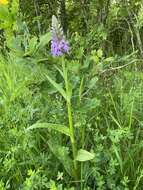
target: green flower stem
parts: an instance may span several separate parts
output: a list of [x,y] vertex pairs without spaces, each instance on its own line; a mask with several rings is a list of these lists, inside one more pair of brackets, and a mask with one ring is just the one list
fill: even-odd
[[73,156],[74,172],[75,179],[78,180],[78,170],[76,158],[77,153],[77,149],[75,141],[74,129],[72,115],[72,110],[71,99],[71,95],[69,87],[68,79],[67,74],[67,69],[66,69],[64,61],[62,61],[63,72],[65,83],[66,92],[67,98],[67,102],[68,118],[69,126],[70,134],[70,138],[72,149]]
[[77,152],[77,148],[76,147],[74,133],[74,129],[72,119],[72,118],[71,103],[69,102],[67,102],[68,114],[69,124],[70,134],[70,138],[72,147],[73,157],[74,170],[74,174],[77,181],[78,176],[78,172],[77,169],[78,171],[76,158]]

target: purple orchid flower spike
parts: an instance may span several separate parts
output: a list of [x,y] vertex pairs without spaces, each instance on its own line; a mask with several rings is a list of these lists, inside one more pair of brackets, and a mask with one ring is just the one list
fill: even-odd
[[63,31],[60,26],[56,17],[53,14],[52,19],[52,33],[51,48],[51,52],[53,56],[60,56],[64,54],[64,53],[68,53],[70,48],[69,49],[69,45],[68,43],[65,39],[63,32]]

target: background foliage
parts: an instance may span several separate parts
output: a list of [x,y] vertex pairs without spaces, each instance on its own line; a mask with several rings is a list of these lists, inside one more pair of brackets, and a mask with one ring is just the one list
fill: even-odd
[[[143,133],[142,129],[143,125],[143,95],[142,91],[143,85],[142,63],[143,53],[143,0],[81,0],[77,1],[73,0],[43,0],[23,1],[13,0],[7,5],[0,5],[0,127],[0,190],[34,190],[39,189],[43,190],[47,189],[54,190],[89,190],[93,189],[102,190],[142,190],[143,184]],[[57,16],[66,35],[71,47],[70,53],[62,58],[52,57],[50,50],[50,42],[51,38],[50,31],[52,14]],[[75,142],[78,151],[76,159],[77,165],[77,176],[74,175],[72,149],[69,132],[65,126],[68,126],[67,101],[64,97],[62,90],[69,95],[72,113],[72,119],[74,128]],[[68,84],[68,91],[65,85],[66,71],[68,74],[67,82]],[[62,63],[66,64],[66,69],[64,70]]]

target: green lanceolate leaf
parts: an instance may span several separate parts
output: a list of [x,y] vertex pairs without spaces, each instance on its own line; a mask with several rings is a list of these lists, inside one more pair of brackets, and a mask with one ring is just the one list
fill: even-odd
[[96,83],[98,80],[98,78],[97,77],[93,77],[89,83],[88,88],[90,89],[95,88],[96,84]]
[[83,149],[80,149],[77,154],[76,160],[82,162],[88,161],[93,159],[95,155],[93,154],[95,153],[91,153]]
[[42,129],[46,128],[44,129],[54,130],[59,132],[68,136],[70,136],[70,133],[69,128],[63,125],[58,124],[46,123],[37,123],[27,128],[27,131],[35,129]]
[[64,98],[67,102],[67,97],[66,93],[62,87],[57,83],[53,80],[51,78],[51,76],[50,78],[47,74],[46,77],[48,80],[58,91]]
[[99,100],[96,98],[91,98],[93,99],[89,99],[84,102],[84,104],[82,103],[79,109],[79,111],[85,113],[93,110],[97,108],[100,104],[100,100]]
[[40,41],[37,47],[37,49],[41,49],[42,48],[46,46],[44,45],[46,45],[50,42],[51,38],[51,33],[49,32],[45,34],[40,37]]
[[67,147],[59,145],[59,144],[52,139],[48,141],[48,143],[49,147],[52,152],[59,160],[63,165],[65,169],[70,176],[73,176],[73,163],[69,155],[69,151]]
[[29,44],[29,52],[28,52],[30,55],[35,53],[37,44],[37,37],[34,36],[34,37],[30,39]]

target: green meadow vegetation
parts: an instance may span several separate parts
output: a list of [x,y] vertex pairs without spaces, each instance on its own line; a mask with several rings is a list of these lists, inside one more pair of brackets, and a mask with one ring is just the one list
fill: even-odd
[[137,0],[23,0],[0,0],[0,190],[143,190],[143,185],[143,0]]

